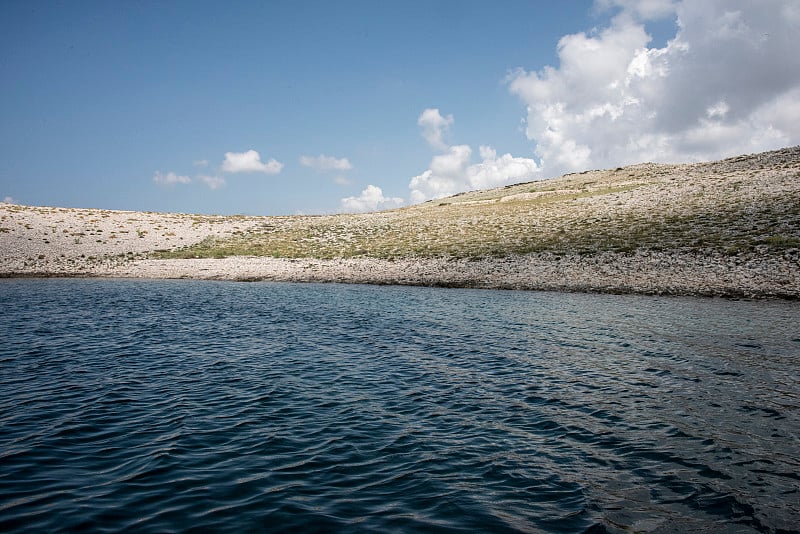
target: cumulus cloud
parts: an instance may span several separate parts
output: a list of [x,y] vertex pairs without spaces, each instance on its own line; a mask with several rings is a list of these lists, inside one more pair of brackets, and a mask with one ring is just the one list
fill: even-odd
[[499,157],[493,148],[486,146],[480,146],[479,151],[482,161],[476,164],[471,164],[472,149],[467,145],[450,146],[446,152],[434,157],[428,170],[412,178],[409,184],[412,202],[416,203],[452,195],[463,191],[492,188],[537,179],[540,168],[534,159],[515,157],[507,153]]
[[[450,146],[444,145],[439,147],[442,153],[434,155],[428,169],[421,174],[412,178],[409,184],[411,191],[411,201],[415,203],[451,195],[468,190],[488,188],[535,179],[540,168],[535,160],[505,154],[498,158],[495,150],[487,146],[478,147],[482,162],[472,165],[472,149],[467,145],[458,145]],[[420,121],[430,111],[431,123],[436,123],[435,117],[441,117],[438,110],[427,109],[420,117]],[[447,123],[448,127],[454,123],[453,115],[448,115]],[[425,131],[422,136],[433,146]]]
[[418,124],[422,130],[422,135],[431,146],[436,149],[446,149],[447,145],[444,140],[444,135],[455,120],[452,115],[448,115],[444,118],[440,113],[438,108],[429,108],[424,110],[418,119]]
[[196,177],[196,181],[203,183],[211,189],[214,190],[218,189],[226,185],[226,181],[223,177],[204,175],[200,175]]
[[439,198],[457,193],[468,189],[467,178],[467,170],[470,164],[472,151],[468,145],[458,145],[447,148],[446,152],[433,157],[429,169],[411,179],[409,186],[411,190],[411,201],[416,203],[435,198]]
[[404,199],[397,197],[388,198],[384,196],[381,188],[373,185],[368,185],[361,193],[358,197],[349,197],[341,199],[341,205],[342,211],[349,212],[365,212],[396,208],[401,207],[404,203]]
[[[598,31],[563,36],[558,44],[559,67],[548,66],[536,72],[520,70],[509,77],[509,89],[527,105],[526,136],[535,143],[535,151],[548,177],[571,171],[649,161],[671,162],[708,160],[800,143],[800,55],[796,51],[796,33],[800,23],[800,10],[794,0],[705,0],[701,2],[657,0],[598,0],[597,7],[619,10],[608,26]],[[646,21],[671,16],[676,20],[676,34],[663,48],[650,47]]]
[[483,162],[470,166],[467,170],[468,180],[471,188],[478,189],[485,189],[497,187],[511,183],[518,183],[534,179],[539,171],[539,166],[534,160],[529,158],[515,157],[507,153],[498,158],[495,150],[487,146],[481,146],[479,151]]
[[178,175],[174,172],[170,172],[166,174],[161,173],[160,171],[156,171],[153,176],[153,182],[159,185],[163,185],[165,186],[179,184],[189,184],[191,180],[188,176]]
[[256,151],[252,149],[242,153],[226,152],[221,168],[223,172],[233,173],[248,172],[261,172],[267,174],[277,174],[281,172],[284,164],[272,159],[265,163],[261,161],[260,154]]
[[337,158],[324,155],[320,155],[316,157],[308,156],[303,155],[300,159],[301,164],[308,167],[323,171],[330,170],[344,171],[352,169],[352,165],[347,158]]

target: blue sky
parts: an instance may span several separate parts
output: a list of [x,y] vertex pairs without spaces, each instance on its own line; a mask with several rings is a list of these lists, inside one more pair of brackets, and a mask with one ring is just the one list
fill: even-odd
[[480,1],[83,2],[6,1],[0,6],[0,200],[36,205],[202,213],[275,215],[384,209],[472,189],[544,178],[571,171],[648,161],[694,161],[797,144],[800,134],[800,66],[795,49],[800,10],[794,1],[765,0],[754,8],[744,1],[600,0],[596,2]]

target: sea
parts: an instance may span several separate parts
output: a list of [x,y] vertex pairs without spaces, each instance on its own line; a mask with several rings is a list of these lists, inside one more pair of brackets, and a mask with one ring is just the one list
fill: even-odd
[[800,522],[800,302],[351,285],[88,279],[0,279],[0,531],[5,532],[705,532],[798,532]]

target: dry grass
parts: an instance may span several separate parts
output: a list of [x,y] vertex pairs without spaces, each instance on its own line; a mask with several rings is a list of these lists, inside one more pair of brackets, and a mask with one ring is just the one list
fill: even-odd
[[157,253],[156,258],[215,258],[231,256],[266,256],[288,258],[395,258],[424,257],[481,258],[544,252],[555,254],[594,254],[603,252],[666,251],[733,255],[741,253],[779,254],[800,249],[800,147],[709,163],[688,165],[643,164],[624,168],[567,175],[560,178],[462,194],[398,210],[356,215],[261,217],[256,225],[227,237],[210,237],[193,246]]

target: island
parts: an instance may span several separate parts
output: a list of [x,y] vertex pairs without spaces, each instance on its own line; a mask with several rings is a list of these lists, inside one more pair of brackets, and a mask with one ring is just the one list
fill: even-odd
[[800,298],[800,146],[711,162],[684,164],[640,164],[607,170],[591,170],[550,179],[461,194],[403,208],[372,213],[282,216],[225,216],[25,206],[0,202],[0,277],[120,277],[420,285],[450,287],[791,299]]

